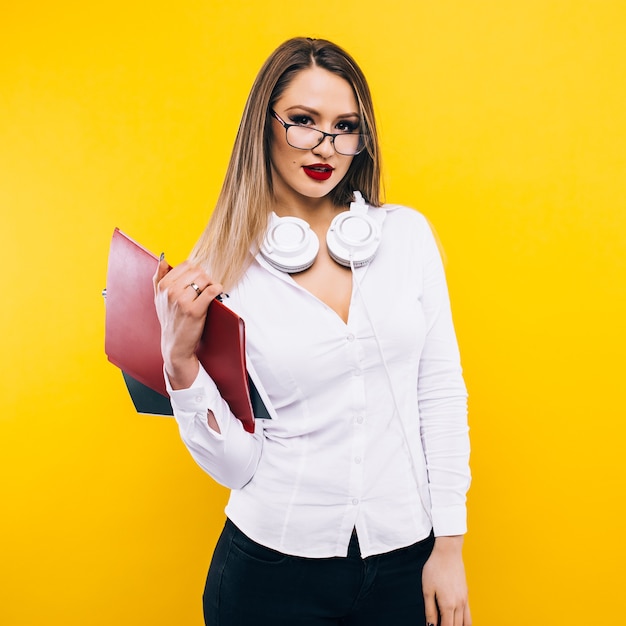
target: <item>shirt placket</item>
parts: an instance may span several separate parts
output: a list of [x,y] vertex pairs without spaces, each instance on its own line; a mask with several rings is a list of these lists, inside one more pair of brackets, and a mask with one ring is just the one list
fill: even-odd
[[350,391],[351,445],[346,452],[350,455],[349,462],[349,471],[347,497],[346,525],[350,531],[354,528],[362,502],[364,490],[364,469],[366,461],[365,454],[366,404],[364,366],[364,356],[356,325],[352,323],[347,329],[345,336],[345,349],[347,353],[350,370]]

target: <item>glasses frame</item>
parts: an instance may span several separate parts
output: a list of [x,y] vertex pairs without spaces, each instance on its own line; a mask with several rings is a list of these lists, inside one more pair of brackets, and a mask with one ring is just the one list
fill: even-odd
[[[299,124],[294,124],[286,123],[273,109],[269,109],[271,114],[285,129],[285,137],[288,145],[296,149],[303,150],[313,150],[323,143],[326,137],[330,137],[333,148],[337,154],[344,156],[355,156],[361,153],[366,147],[365,142],[367,136],[363,133],[330,133],[314,128],[309,129],[320,133],[320,140],[313,146],[309,148],[304,148],[291,144],[288,139],[288,131],[290,127],[310,128]],[[347,135],[359,136],[359,141],[362,145],[358,151],[350,154],[346,154],[338,150],[335,146],[335,138],[339,136],[344,136]]]

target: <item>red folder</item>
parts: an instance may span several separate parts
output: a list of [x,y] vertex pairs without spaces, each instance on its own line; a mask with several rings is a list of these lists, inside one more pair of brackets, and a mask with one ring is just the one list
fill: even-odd
[[[106,293],[105,351],[109,360],[127,375],[167,398],[163,372],[163,361],[160,348],[160,327],[154,303],[153,277],[158,265],[157,257],[116,228],[113,235],[109,254]],[[250,398],[250,389],[245,356],[245,329],[243,320],[219,301],[215,299],[209,307],[204,331],[197,349],[198,358],[215,383],[233,413],[243,424],[246,431],[254,433],[254,414]]]

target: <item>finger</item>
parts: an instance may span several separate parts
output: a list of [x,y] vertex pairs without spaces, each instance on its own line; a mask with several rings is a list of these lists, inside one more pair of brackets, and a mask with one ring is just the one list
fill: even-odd
[[[213,280],[203,271],[199,271],[195,274],[191,273],[187,274],[183,277],[185,281],[189,281],[184,285],[185,289],[189,288],[196,292],[197,296],[208,289],[210,289],[212,294],[216,290],[215,296],[216,295],[222,292],[217,290],[223,289],[221,285]],[[181,284],[183,280],[181,277]]]
[[466,595],[464,598],[459,598],[458,602],[454,608],[454,626],[471,626],[471,617],[469,611],[469,607]]
[[185,289],[192,289],[196,294],[196,298],[200,296],[202,293],[204,289],[199,286],[195,281],[192,281],[192,282],[187,285],[186,285]]
[[[203,269],[202,267],[187,260],[172,269],[164,260],[161,260],[154,278],[155,286],[155,295],[159,292],[166,293],[170,302],[176,302],[180,305],[192,307],[197,312],[208,307],[211,301],[224,290],[222,285],[213,281]],[[161,268],[164,263],[167,269]]]
[[440,626],[457,626],[454,621],[455,613],[454,609],[440,610],[440,623],[439,621]]
[[429,626],[437,626],[439,622],[438,621],[438,611],[434,594],[425,594],[424,597],[425,607],[426,621]]
[[171,269],[164,257],[164,253],[162,253],[158,263],[156,271],[153,277],[153,282],[155,293],[157,288],[158,284]]
[[464,615],[463,620],[463,626],[472,626],[472,621],[470,609],[469,604],[469,602],[466,602],[463,615]]
[[464,626],[464,606],[461,606],[457,607],[454,613],[454,620],[453,622],[454,626]]
[[163,279],[163,288],[169,288],[178,283],[183,282],[183,285],[190,282],[193,275],[199,273],[200,269],[195,266],[192,266],[188,261],[184,261],[171,269]]
[[[200,266],[193,264],[190,261],[186,260],[171,269],[168,264],[169,271],[165,273],[168,275],[166,281],[168,285],[178,282],[192,276],[197,275],[203,272],[202,268]],[[165,260],[159,262],[159,266],[165,262]]]
[[195,301],[198,301],[203,306],[208,306],[212,300],[222,292],[223,288],[221,284],[213,282],[209,280],[204,281],[200,276],[196,280],[191,282],[188,286],[190,291],[195,292]]
[[[197,285],[201,291],[212,282],[209,277],[202,268],[187,261],[185,261],[171,269],[163,279],[158,288],[162,291],[167,290],[169,294],[170,298],[177,300],[181,297],[185,300],[192,301],[196,298],[189,293],[188,287],[193,283]],[[200,295],[196,292],[195,296]]]

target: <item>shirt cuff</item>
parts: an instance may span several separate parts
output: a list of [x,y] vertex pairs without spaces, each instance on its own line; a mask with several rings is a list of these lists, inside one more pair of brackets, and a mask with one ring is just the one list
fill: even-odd
[[219,406],[222,400],[220,394],[214,381],[208,374],[200,363],[197,376],[191,386],[185,389],[173,390],[166,371],[164,369],[164,374],[166,389],[170,397],[173,409],[180,411],[182,413],[191,413],[195,414],[200,412],[205,413],[215,407]]
[[465,505],[458,505],[448,507],[432,508],[432,519],[434,536],[451,536],[462,535],[467,532],[467,513]]

